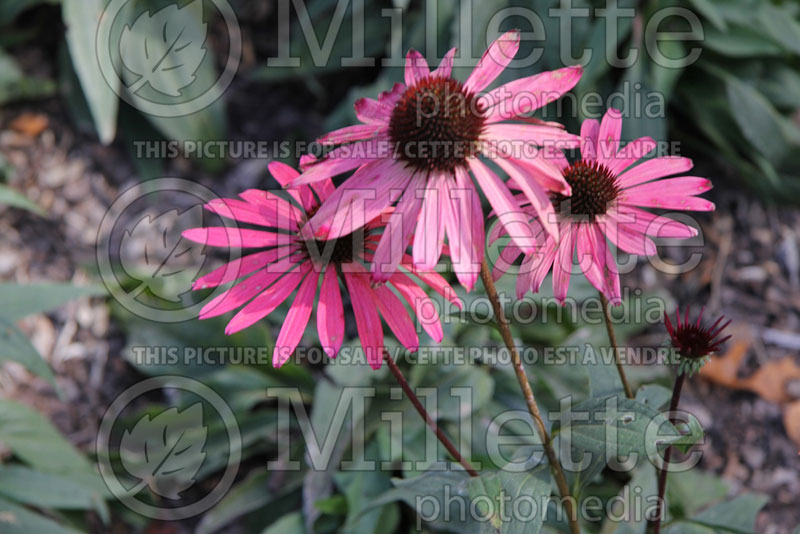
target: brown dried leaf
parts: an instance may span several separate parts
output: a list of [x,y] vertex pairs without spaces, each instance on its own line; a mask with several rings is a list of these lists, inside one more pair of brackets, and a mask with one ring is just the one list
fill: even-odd
[[786,406],[784,413],[784,425],[787,433],[794,443],[800,447],[800,401],[796,401]]
[[777,404],[782,404],[792,400],[787,391],[787,386],[790,381],[800,379],[800,367],[795,363],[793,358],[788,357],[778,360],[767,362],[750,377],[742,381],[743,385],[748,389],[756,393],[766,400],[770,401]]
[[36,137],[46,129],[49,125],[49,119],[45,114],[25,112],[20,115],[10,123],[10,128],[15,131],[23,134],[29,137]]

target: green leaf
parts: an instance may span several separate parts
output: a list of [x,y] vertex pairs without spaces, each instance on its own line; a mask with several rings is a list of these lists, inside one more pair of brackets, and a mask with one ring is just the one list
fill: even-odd
[[646,462],[634,471],[631,480],[619,494],[617,499],[613,503],[607,518],[603,525],[601,534],[645,534],[647,527],[647,521],[642,513],[631,513],[631,510],[638,510],[644,502],[644,510],[648,512],[651,504],[658,495],[657,478],[656,472],[652,465]]
[[769,500],[768,496],[755,494],[746,494],[708,509],[692,517],[692,521],[711,527],[725,529],[730,532],[748,534],[755,532],[755,523],[759,512]]
[[79,531],[61,525],[50,519],[4,499],[0,498],[0,524],[3,534],[80,534]]
[[608,461],[619,459],[631,462],[635,456],[640,461],[644,458],[653,458],[657,451],[680,438],[680,434],[661,412],[645,404],[630,399],[613,396],[606,399],[590,399],[574,406],[571,411],[562,415],[561,423],[553,434],[566,442],[563,446],[569,447],[574,466],[567,470],[573,480],[571,484],[577,491],[590,482],[602,469]]
[[97,133],[102,143],[108,145],[115,137],[119,101],[116,93],[108,84],[119,83],[119,79],[106,80],[100,69],[96,52],[96,35],[100,19],[107,4],[106,0],[62,0],[62,16],[66,29],[66,39],[73,64],[79,79],[93,118]]
[[783,54],[783,50],[780,45],[765,36],[760,32],[745,26],[731,25],[726,32],[721,32],[712,28],[706,28],[704,44],[708,49],[727,57],[739,58],[765,56],[777,56]]
[[709,0],[690,0],[690,2],[697,11],[707,19],[719,30],[725,32],[728,27],[723,16],[715,5]]
[[[205,143],[224,139],[226,129],[224,103],[221,98],[201,110],[186,114],[180,113],[183,108],[189,111],[186,103],[200,96],[213,86],[218,78],[214,57],[208,50],[208,23],[203,19],[203,0],[194,0],[181,6],[176,4],[164,6],[154,0],[145,0],[136,3],[136,9],[129,10],[128,22],[121,35],[123,70],[123,82],[128,92],[148,101],[174,106],[176,116],[165,117],[144,113],[147,119],[166,137],[171,140]],[[203,157],[197,161],[209,171],[219,171],[224,165],[224,159]]]
[[757,18],[760,28],[768,35],[777,42],[781,44],[788,52],[795,54],[800,54],[800,25],[791,14],[784,8],[776,6],[768,2],[761,3],[757,12]]
[[13,322],[32,314],[49,311],[77,298],[92,296],[99,296],[107,294],[102,286],[78,286],[70,284],[47,283],[22,285],[8,282],[0,282],[0,300],[3,304],[0,315],[5,321]]
[[[397,501],[402,501],[422,514],[424,521],[437,530],[443,530],[465,534],[479,531],[479,525],[467,519],[463,511],[470,503],[466,500],[469,493],[467,487],[469,475],[464,472],[430,470],[417,477],[405,479],[393,479],[394,488],[387,491],[371,502],[368,508],[380,506]],[[445,521],[446,513],[450,521]]]
[[[239,518],[259,509],[263,509],[276,499],[277,495],[270,489],[270,480],[271,474],[264,471],[258,471],[251,475],[247,479],[233,487],[217,505],[203,515],[202,519],[195,530],[195,534],[210,534],[218,531]],[[299,486],[295,480],[284,486],[280,494],[294,490]]]
[[54,389],[58,389],[54,376],[49,366],[24,334],[12,323],[0,317],[0,362],[9,361],[20,364],[33,374],[42,378],[52,385]]
[[730,108],[743,136],[762,154],[771,161],[777,161],[785,154],[788,149],[783,133],[778,113],[765,97],[755,89],[735,78],[729,76],[726,80],[726,91]]
[[[52,81],[36,79],[26,77],[15,61],[14,58],[0,49],[0,105],[19,100],[41,98],[51,96],[55,93],[57,89],[56,85]],[[0,11],[2,7],[8,3],[0,3]]]
[[[339,472],[334,475],[334,481],[343,493],[346,499],[345,505],[338,510],[344,509],[346,514],[346,520],[342,530],[346,532],[372,533],[377,534],[394,531],[393,524],[400,518],[395,505],[389,503],[381,507],[372,506],[371,500],[374,495],[378,495],[391,488],[391,483],[387,474],[380,471],[359,471],[357,472]],[[371,448],[377,448],[374,443]]]
[[523,532],[533,534],[538,533],[544,520],[551,493],[551,479],[549,467],[545,465],[528,472],[517,473],[502,471],[484,474],[468,481],[469,496],[478,511],[478,518],[483,524],[482,532],[506,534],[515,534]]
[[298,511],[284,516],[277,521],[272,525],[264,530],[262,534],[306,534],[302,513]]
[[677,507],[681,510],[684,516],[691,516],[712,503],[719,502],[727,496],[729,488],[718,476],[701,472],[696,469],[678,473],[671,473],[668,478],[667,493],[667,498],[671,508]]
[[[103,500],[109,497],[108,492],[102,481],[99,477],[86,478],[73,475],[57,475],[40,472],[20,465],[8,465],[0,469],[0,495],[23,504],[39,507],[68,510],[83,510],[94,509],[98,507],[104,508]],[[103,512],[107,516],[107,509]]]
[[42,216],[45,215],[44,211],[36,204],[20,193],[3,184],[0,184],[0,205],[6,205],[27,210]]
[[20,459],[31,466],[48,473],[94,473],[93,469],[86,458],[66,440],[42,414],[18,402],[0,399],[0,440]]
[[672,391],[669,389],[659,385],[649,384],[640,387],[636,393],[635,400],[639,402],[647,405],[656,410],[664,410],[668,405],[672,396]]

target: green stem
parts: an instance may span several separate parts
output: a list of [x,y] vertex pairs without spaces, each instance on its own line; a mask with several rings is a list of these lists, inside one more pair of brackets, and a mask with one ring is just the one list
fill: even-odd
[[481,277],[488,297],[492,304],[496,322],[503,341],[510,353],[515,373],[523,393],[527,407],[533,419],[544,448],[568,517],[571,534],[581,534],[575,510],[575,503],[570,494],[568,485],[561,465],[556,455],[552,440],[543,421],[540,410],[536,401],[520,356],[515,344],[488,265],[484,258],[481,268]]
[[[662,510],[665,497],[667,477],[673,446],[668,446],[665,452],[663,469],[659,469],[658,498],[655,513],[651,520],[654,524],[654,534],[659,534],[662,520]],[[674,386],[669,410],[670,416],[670,422],[674,424],[677,421],[670,415],[677,411],[681,393],[688,373],[683,372],[677,376]]]
[[394,360],[389,355],[388,351],[384,351],[384,358],[392,374],[416,410],[452,457],[461,464],[470,476],[475,477],[479,477],[478,473],[467,460],[463,457],[455,446],[446,436],[421,403]]
[[604,315],[606,327],[610,343],[614,352],[615,363],[619,375],[627,398],[634,399],[634,395],[631,387],[627,379],[623,365],[620,360],[619,348],[616,338],[610,311],[609,303],[603,292],[598,292],[599,294]]

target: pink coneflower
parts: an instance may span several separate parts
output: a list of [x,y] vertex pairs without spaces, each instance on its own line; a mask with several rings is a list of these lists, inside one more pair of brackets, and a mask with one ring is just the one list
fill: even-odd
[[[267,191],[249,190],[240,195],[241,199],[221,199],[207,203],[206,208],[217,214],[240,222],[268,228],[231,230],[224,227],[194,228],[182,233],[187,239],[210,246],[256,248],[266,249],[229,263],[196,280],[193,289],[203,289],[236,282],[232,287],[209,302],[201,311],[200,319],[212,318],[241,307],[227,325],[225,334],[232,334],[252,325],[272,312],[297,289],[276,343],[273,361],[275,367],[283,365],[298,345],[310,319],[313,305],[317,301],[317,329],[321,345],[331,358],[338,353],[344,338],[345,321],[340,282],[342,278],[351,300],[358,334],[368,362],[374,368],[379,368],[383,359],[383,331],[381,316],[400,342],[409,350],[417,350],[419,343],[416,329],[404,305],[410,306],[425,331],[438,342],[443,338],[443,332],[436,307],[420,285],[404,272],[398,271],[382,286],[372,287],[370,274],[360,261],[371,261],[379,235],[374,234],[381,224],[378,220],[369,222],[363,231],[344,235],[335,240],[317,241],[308,227],[307,220],[335,190],[331,179],[316,181],[313,187],[303,186],[287,190],[298,205]],[[401,266],[459,307],[460,302],[452,288],[439,274],[418,271],[407,256]],[[273,162],[268,166],[272,174],[284,188],[300,174],[283,163]],[[318,300],[316,294],[321,280]]]
[[[504,171],[546,221],[553,209],[547,192],[569,193],[569,186],[558,173],[542,173],[538,169],[552,167],[546,155],[560,148],[577,146],[579,139],[554,124],[521,117],[555,100],[575,86],[582,74],[582,67],[569,67],[512,81],[489,92],[481,94],[509,64],[519,49],[520,31],[510,31],[493,42],[464,83],[450,76],[456,49],[450,50],[433,73],[420,53],[412,49],[407,55],[404,84],[399,83],[376,99],[362,98],[355,103],[356,116],[363,124],[342,128],[320,138],[321,144],[337,146],[329,154],[307,166],[296,184],[306,184],[357,169],[311,220],[321,236],[335,237],[348,233],[398,201],[378,246],[371,269],[377,282],[389,280],[401,260],[413,234],[413,261],[418,268],[431,269],[438,263],[446,234],[455,272],[460,282],[469,290],[474,286],[485,249],[484,219],[474,179],[521,249],[532,252],[535,241],[526,217],[507,185],[479,156],[491,159]],[[557,237],[557,225],[546,225],[547,230]]]
[[[610,108],[599,124],[596,120],[584,120],[581,130],[581,159],[571,164],[565,158],[553,157],[561,175],[571,187],[571,195],[553,194],[560,239],[542,231],[542,221],[537,210],[527,207],[535,232],[538,246],[533,254],[526,253],[513,241],[501,253],[501,261],[495,266],[494,275],[498,278],[521,254],[525,254],[517,282],[517,292],[520,297],[529,290],[537,292],[552,265],[554,295],[561,303],[566,297],[576,250],[580,268],[592,285],[613,302],[618,303],[621,295],[618,268],[607,239],[618,248],[630,254],[651,256],[657,252],[651,237],[672,238],[688,238],[698,234],[694,228],[666,217],[654,214],[640,208],[658,208],[670,210],[710,211],[715,208],[712,202],[696,196],[709,190],[712,186],[708,179],[691,176],[663,178],[688,171],[693,165],[689,158],[669,156],[659,157],[634,165],[657,146],[650,137],[638,138],[620,149],[621,113]],[[489,239],[493,241],[506,232],[498,225],[491,233]]]

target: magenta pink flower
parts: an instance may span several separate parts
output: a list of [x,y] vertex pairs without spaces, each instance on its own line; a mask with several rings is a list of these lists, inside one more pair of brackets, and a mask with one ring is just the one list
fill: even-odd
[[[569,194],[569,186],[557,172],[540,172],[540,168],[554,167],[545,156],[557,148],[576,147],[580,140],[555,124],[520,117],[562,96],[580,80],[582,67],[570,67],[513,81],[481,95],[508,65],[519,49],[520,31],[510,31],[493,42],[464,83],[450,76],[456,49],[450,50],[433,73],[420,53],[411,49],[406,58],[405,84],[399,83],[376,99],[362,98],[355,103],[356,114],[361,124],[340,129],[323,136],[319,142],[337,147],[320,159],[308,164],[295,184],[306,184],[357,169],[312,219],[319,237],[344,235],[383,212],[397,200],[397,206],[378,245],[371,268],[376,282],[390,279],[413,236],[413,261],[418,268],[431,269],[438,263],[446,234],[455,272],[466,289],[474,287],[485,249],[484,219],[474,179],[521,249],[531,253],[536,242],[526,217],[505,182],[478,156],[483,156],[495,162],[543,218],[554,211],[547,191]],[[557,236],[558,226],[544,224],[548,231]]]
[[[345,327],[343,302],[339,281],[342,277],[352,303],[358,334],[368,362],[374,369],[381,366],[384,348],[381,316],[400,342],[409,350],[417,350],[419,343],[416,329],[404,305],[410,306],[425,331],[438,342],[443,338],[443,332],[436,307],[420,285],[404,272],[395,272],[384,286],[373,287],[369,273],[360,261],[371,261],[379,235],[380,219],[370,220],[363,230],[326,241],[316,241],[306,221],[335,190],[330,178],[287,191],[298,205],[272,193],[259,190],[248,190],[240,195],[241,199],[220,199],[207,203],[206,208],[220,216],[269,229],[232,229],[224,227],[194,228],[182,233],[187,239],[210,246],[266,249],[229,262],[195,281],[194,289],[203,289],[237,282],[202,308],[199,318],[207,319],[241,308],[226,326],[226,334],[232,334],[252,325],[272,312],[297,289],[276,343],[273,359],[273,366],[282,366],[298,345],[310,319],[315,299],[317,303],[317,329],[321,345],[329,356],[334,357],[342,346]],[[422,272],[411,265],[411,258],[407,256],[401,263],[402,267],[459,307],[461,303],[448,283],[439,274]],[[270,173],[285,187],[300,174],[285,164],[274,162],[269,165]],[[316,289],[322,281],[318,298]]]
[[[584,120],[581,130],[581,159],[571,164],[562,156],[554,156],[560,173],[571,187],[571,196],[556,193],[552,194],[556,213],[554,221],[559,225],[559,240],[543,231],[541,218],[538,211],[530,207],[524,207],[531,216],[538,246],[534,253],[526,253],[514,241],[504,248],[494,269],[494,276],[499,277],[524,253],[517,281],[517,292],[520,297],[530,290],[537,292],[552,265],[554,295],[561,303],[566,298],[576,250],[580,268],[592,285],[612,301],[618,303],[621,295],[618,269],[608,241],[629,254],[650,256],[657,252],[651,237],[674,238],[688,238],[698,234],[694,228],[666,217],[657,215],[640,208],[658,208],[666,210],[710,211],[715,208],[712,202],[696,196],[710,190],[711,184],[707,178],[685,176],[663,179],[668,176],[686,172],[694,166],[689,158],[669,156],[653,158],[636,165],[641,158],[656,148],[656,142],[648,137],[636,139],[620,149],[621,113],[610,108],[600,124],[595,120]],[[506,232],[499,224],[488,236],[491,243]]]

